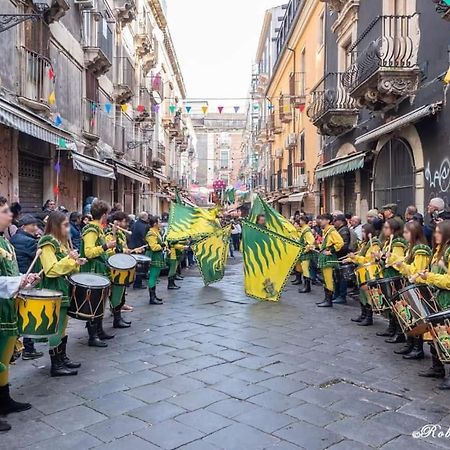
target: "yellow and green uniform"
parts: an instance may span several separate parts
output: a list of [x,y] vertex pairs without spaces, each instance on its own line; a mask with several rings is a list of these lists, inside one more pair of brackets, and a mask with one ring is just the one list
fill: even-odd
[[[9,376],[9,364],[14,351],[14,347],[18,336],[17,317],[14,298],[0,298],[0,387],[7,385]],[[16,255],[12,246],[3,236],[0,236],[0,276],[19,276],[20,274],[16,259]]]
[[[322,270],[325,286],[328,291],[334,292],[335,286],[333,274],[333,270],[338,267],[338,264],[336,254],[344,245],[344,241],[333,225],[327,225],[323,230],[323,239],[319,249],[321,252],[318,259],[318,268]],[[332,255],[326,255],[322,253],[327,250],[330,251]]]
[[171,243],[170,246],[170,250],[168,256],[169,270],[168,277],[171,277],[176,275],[177,267],[180,261],[183,250],[184,252],[185,245],[181,243],[177,242],[175,243]]
[[440,250],[438,246],[433,256],[431,263],[431,273],[428,273],[426,283],[439,289],[436,299],[440,307],[445,310],[450,308],[450,246],[445,251],[442,259],[447,269],[445,270],[439,263],[438,257]]
[[309,226],[307,225],[302,225],[298,231],[298,235],[296,239],[302,247],[302,249],[296,265],[296,270],[304,275],[305,278],[311,278],[310,273],[310,262],[313,256],[313,252],[306,247],[310,247],[314,246],[315,242],[314,236]]
[[[417,274],[424,271],[429,267],[431,260],[432,252],[429,246],[422,244],[418,244],[408,250],[404,261],[401,265],[397,266],[398,272],[406,277]],[[391,255],[388,261],[389,264],[394,264],[398,261],[402,261],[395,255]]]
[[81,272],[93,272],[102,275],[108,276],[108,271],[107,264],[108,254],[104,247],[106,240],[103,228],[99,221],[92,221],[83,228],[80,255],[88,260],[81,268]]
[[[389,239],[384,243],[382,251],[384,254],[391,253],[391,257],[395,260],[401,260],[405,257],[408,247],[407,241],[403,238],[394,238],[391,245]],[[391,266],[390,267],[386,260],[382,265],[383,267],[383,274],[384,278],[389,278],[396,277],[400,275],[399,270],[395,267]]]
[[77,271],[79,267],[76,261],[68,256],[69,252],[68,248],[51,235],[45,235],[38,241],[38,246],[42,251],[40,256],[37,270],[43,269],[43,275],[39,287],[58,291],[63,293],[61,305],[60,318],[57,334],[49,338],[49,345],[51,348],[56,347],[61,343],[62,338],[66,336],[66,329],[68,321],[67,312],[70,304],[69,293],[69,285],[65,276]]
[[147,233],[145,240],[149,247],[145,254],[151,258],[149,274],[148,285],[149,288],[155,288],[162,268],[165,267],[164,253],[164,249],[163,242],[161,237],[160,230],[156,227],[151,227]]

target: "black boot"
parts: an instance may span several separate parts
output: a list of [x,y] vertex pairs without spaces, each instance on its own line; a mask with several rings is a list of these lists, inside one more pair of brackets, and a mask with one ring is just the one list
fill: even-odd
[[445,376],[443,381],[438,387],[438,389],[443,390],[449,390],[450,388],[450,376]]
[[78,374],[77,370],[66,367],[63,362],[62,358],[61,353],[59,353],[59,347],[49,350],[49,353],[51,361],[51,369],[50,373],[52,377],[73,376]]
[[396,329],[396,321],[395,317],[391,314],[389,314],[389,322],[388,326],[386,330],[382,332],[377,332],[376,335],[382,337],[391,337],[395,335]]
[[332,300],[333,292],[326,289],[326,288],[324,289],[325,293],[325,297],[323,301],[317,304],[318,307],[332,307],[333,305]]
[[6,421],[0,420],[0,432],[5,432],[10,430],[11,428],[11,427]]
[[399,324],[397,319],[394,317],[396,329],[395,334],[391,338],[385,339],[385,342],[388,343],[393,344],[402,343],[406,342],[406,338]]
[[154,293],[155,299],[160,302],[161,302],[161,304],[163,303],[163,299],[158,297],[156,291],[156,286],[152,288]]
[[409,360],[420,360],[424,358],[423,344],[423,340],[421,336],[417,338],[413,338],[413,346],[412,351],[407,354],[403,355],[403,358]]
[[89,337],[88,345],[92,347],[108,347],[107,343],[104,342],[100,340],[98,335],[97,328],[97,323],[94,321],[89,321],[86,323],[86,327],[88,331]]
[[367,307],[361,303],[360,304],[361,311],[360,315],[354,318],[351,318],[351,321],[354,322],[360,323],[361,322],[364,320],[367,314]]
[[71,361],[66,352],[68,336],[62,337],[62,341],[59,347],[60,349],[61,360],[65,366],[66,367],[70,369],[76,369],[81,367],[81,363],[77,362]]
[[299,288],[298,292],[301,293],[310,293],[311,291],[311,281],[309,278],[305,278],[304,280],[304,284],[303,288]]
[[0,415],[6,415],[12,413],[25,411],[31,408],[31,404],[27,403],[22,403],[14,401],[10,396],[9,385],[7,385],[0,387]]
[[413,350],[414,346],[414,338],[408,336],[406,342],[405,346],[404,346],[399,350],[394,350],[394,353],[397,354],[402,355],[406,355],[410,353]]
[[101,317],[97,319],[96,318],[97,330],[98,336],[100,340],[109,340],[114,338],[114,335],[110,335],[105,332],[103,328],[103,318]]
[[358,322],[358,326],[369,326],[373,325],[373,311],[370,307],[366,305],[365,307],[366,311],[366,315],[365,316],[359,324]]
[[167,289],[171,290],[175,290],[180,289],[180,286],[177,286],[174,281],[174,277],[173,276],[168,278],[168,285]]
[[113,318],[114,316],[113,323],[113,328],[118,328],[120,329],[125,328],[129,328],[130,326],[130,324],[126,322],[122,319],[121,312],[121,307],[118,307],[117,309],[113,311]]
[[149,288],[149,298],[150,296],[149,303],[151,305],[162,305],[160,304],[164,303],[156,298],[155,290],[157,289],[153,288]]
[[444,366],[437,356],[434,354],[432,354],[432,366],[428,369],[426,371],[422,371],[417,374],[421,377],[432,378],[445,378],[445,370]]

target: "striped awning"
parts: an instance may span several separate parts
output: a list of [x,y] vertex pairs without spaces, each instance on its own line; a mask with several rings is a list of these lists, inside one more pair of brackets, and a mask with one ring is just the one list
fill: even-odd
[[322,167],[316,170],[316,176],[318,180],[323,179],[360,169],[364,166],[365,154],[363,153],[359,153],[348,157],[339,159],[324,167]]
[[72,151],[71,156],[72,154],[73,165],[74,169],[90,174],[105,178],[115,179],[115,171],[113,166],[99,160]]
[[20,109],[20,106],[9,103],[0,98],[0,123],[41,140],[57,146],[66,147],[70,149],[77,149],[72,136],[68,133],[58,128],[50,122],[38,116]]

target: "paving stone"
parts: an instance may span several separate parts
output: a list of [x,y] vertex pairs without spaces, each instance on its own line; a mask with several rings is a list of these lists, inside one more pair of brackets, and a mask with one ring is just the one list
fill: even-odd
[[304,422],[298,422],[274,432],[274,435],[282,439],[286,440],[307,450],[321,450],[331,446],[333,444],[339,442],[343,438],[338,434],[333,432]]
[[104,444],[95,448],[95,450],[122,450],[126,449],[139,450],[160,450],[160,447],[158,447],[145,440],[133,435],[130,435],[114,441],[110,443]]
[[198,440],[178,448],[180,449],[178,450],[216,450],[219,448],[202,440]]
[[121,382],[116,379],[100,383],[95,383],[89,386],[85,386],[82,388],[75,390],[74,393],[78,396],[88,400],[94,400],[116,392],[127,390],[131,386],[128,386],[126,382]]
[[175,420],[198,430],[206,434],[212,433],[228,426],[232,424],[231,420],[228,419],[218,414],[205,410],[197,410],[189,413],[178,415]]
[[250,411],[254,410],[258,407],[255,404],[233,398],[228,399],[224,400],[214,403],[206,408],[208,410],[219,414],[225,417],[232,418]]
[[160,401],[160,402],[138,408],[127,413],[129,415],[144,421],[150,424],[155,424],[177,416],[186,412],[186,410],[178,406],[173,404],[166,401]]
[[83,429],[92,424],[100,422],[108,418],[104,415],[99,413],[85,406],[77,406],[44,417],[41,419],[49,425],[65,433]]
[[330,423],[343,418],[340,414],[310,403],[306,403],[291,409],[287,410],[285,414],[296,418],[314,425],[320,426],[324,426]]
[[[48,449],[61,450],[88,449],[95,448],[102,444],[102,441],[83,431],[74,431],[74,432],[66,434],[55,436],[50,439],[39,442],[34,442],[25,449],[29,450],[50,450]],[[2,435],[0,446],[4,443],[3,436],[5,435]]]
[[243,400],[248,399],[248,398],[267,391],[268,389],[263,386],[259,386],[254,384],[250,384],[240,380],[229,379],[220,383],[213,385],[212,388],[228,395],[231,397]]
[[340,400],[328,407],[330,410],[339,412],[348,416],[353,416],[363,418],[386,410],[386,408],[376,404],[367,401],[363,401],[356,399],[349,398],[347,399]]
[[257,384],[267,388],[283,394],[289,395],[293,393],[308,387],[308,385],[304,383],[290,379],[286,377],[282,376],[278,376],[276,377],[267,379],[260,382]]
[[142,371],[134,374],[128,374],[117,378],[113,380],[113,382],[120,383],[125,385],[129,388],[135,388],[152,384],[167,378],[166,376],[160,373],[156,372],[152,370],[148,370]]
[[0,438],[0,448],[7,449],[14,449],[26,447],[32,444],[36,445],[40,442],[47,440],[60,435],[60,432],[54,428],[40,421],[28,421],[26,425],[19,428],[13,428],[9,433],[1,433]]
[[123,415],[114,417],[93,425],[85,429],[88,433],[105,442],[110,442],[142,429],[147,427],[146,423],[140,420]]
[[243,414],[234,417],[234,420],[240,423],[245,423],[269,434],[295,421],[295,418],[288,415],[279,413],[260,407]]
[[229,397],[227,395],[215,390],[208,388],[202,388],[184,394],[178,395],[168,399],[168,401],[177,405],[189,411],[193,411],[197,409],[205,407],[221,400],[227,399]]
[[[329,447],[328,448],[327,450],[369,450],[374,448],[370,447],[358,442],[353,441],[346,439],[341,441],[340,442]],[[413,449],[408,449],[411,450]]]
[[[192,372],[196,370],[195,368],[182,363],[183,362],[178,362],[176,363],[170,364],[156,367],[154,370],[160,372],[160,373],[169,377],[173,376],[186,374],[190,372]],[[189,361],[190,360],[185,360],[185,362]]]
[[248,399],[251,402],[271,410],[278,412],[282,412],[295,407],[304,402],[297,398],[278,393],[273,391],[269,391],[255,396]]
[[257,450],[266,448],[278,441],[275,437],[251,427],[241,424],[234,424],[229,427],[223,429],[207,436],[204,440],[205,441],[222,449],[231,450],[239,450],[248,449]]
[[[64,393],[56,394],[43,397],[40,397],[38,402],[33,402],[38,410],[47,415],[56,412],[60,411],[76,406],[80,405],[85,401],[80,397],[70,393]],[[32,400],[30,398],[30,403]]]
[[431,450],[439,448],[431,444],[418,439],[414,439],[414,438],[410,436],[406,436],[402,435],[390,441],[381,447],[379,447],[383,450]]
[[94,401],[86,404],[89,407],[99,412],[108,416],[113,416],[120,415],[129,411],[145,405],[145,403],[127,394],[122,392],[110,394]]
[[323,407],[327,407],[337,402],[342,399],[342,396],[334,392],[330,391],[326,389],[322,389],[314,387],[310,387],[299,391],[292,394],[292,398],[293,397],[300,399],[306,402],[313,403]]
[[410,415],[404,414],[398,411],[388,411],[375,415],[372,420],[383,425],[398,431],[404,434],[411,434],[413,431],[421,429],[421,428],[428,423],[424,420]]
[[173,420],[166,420],[168,421],[161,422],[149,428],[137,432],[136,435],[164,449],[174,449],[202,438],[204,434],[192,428]]
[[185,393],[194,390],[199,389],[207,385],[201,381],[184,375],[176,376],[175,377],[167,378],[152,385],[158,387],[162,387],[170,390],[178,394]]
[[129,390],[127,394],[135,398],[147,403],[156,403],[162,400],[169,399],[177,395],[176,393],[167,389],[153,385],[149,385]]

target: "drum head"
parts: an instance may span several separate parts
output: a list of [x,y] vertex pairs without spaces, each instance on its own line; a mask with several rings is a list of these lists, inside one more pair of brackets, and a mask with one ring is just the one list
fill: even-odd
[[112,268],[120,270],[126,270],[133,269],[136,265],[137,264],[136,260],[133,256],[126,254],[115,254],[108,258],[108,265]]
[[133,255],[133,258],[138,262],[150,262],[151,260],[152,259],[144,255],[140,255],[136,254],[137,255]]
[[99,289],[108,287],[110,285],[110,281],[107,277],[99,275],[94,273],[90,273],[86,272],[87,273],[79,273],[73,274],[68,277],[70,282],[73,284],[78,285],[89,288],[97,288]]
[[20,290],[18,296],[21,298],[40,298],[44,299],[49,298],[56,298],[64,296],[62,292],[48,289],[44,289],[32,288],[33,289],[28,289]]

